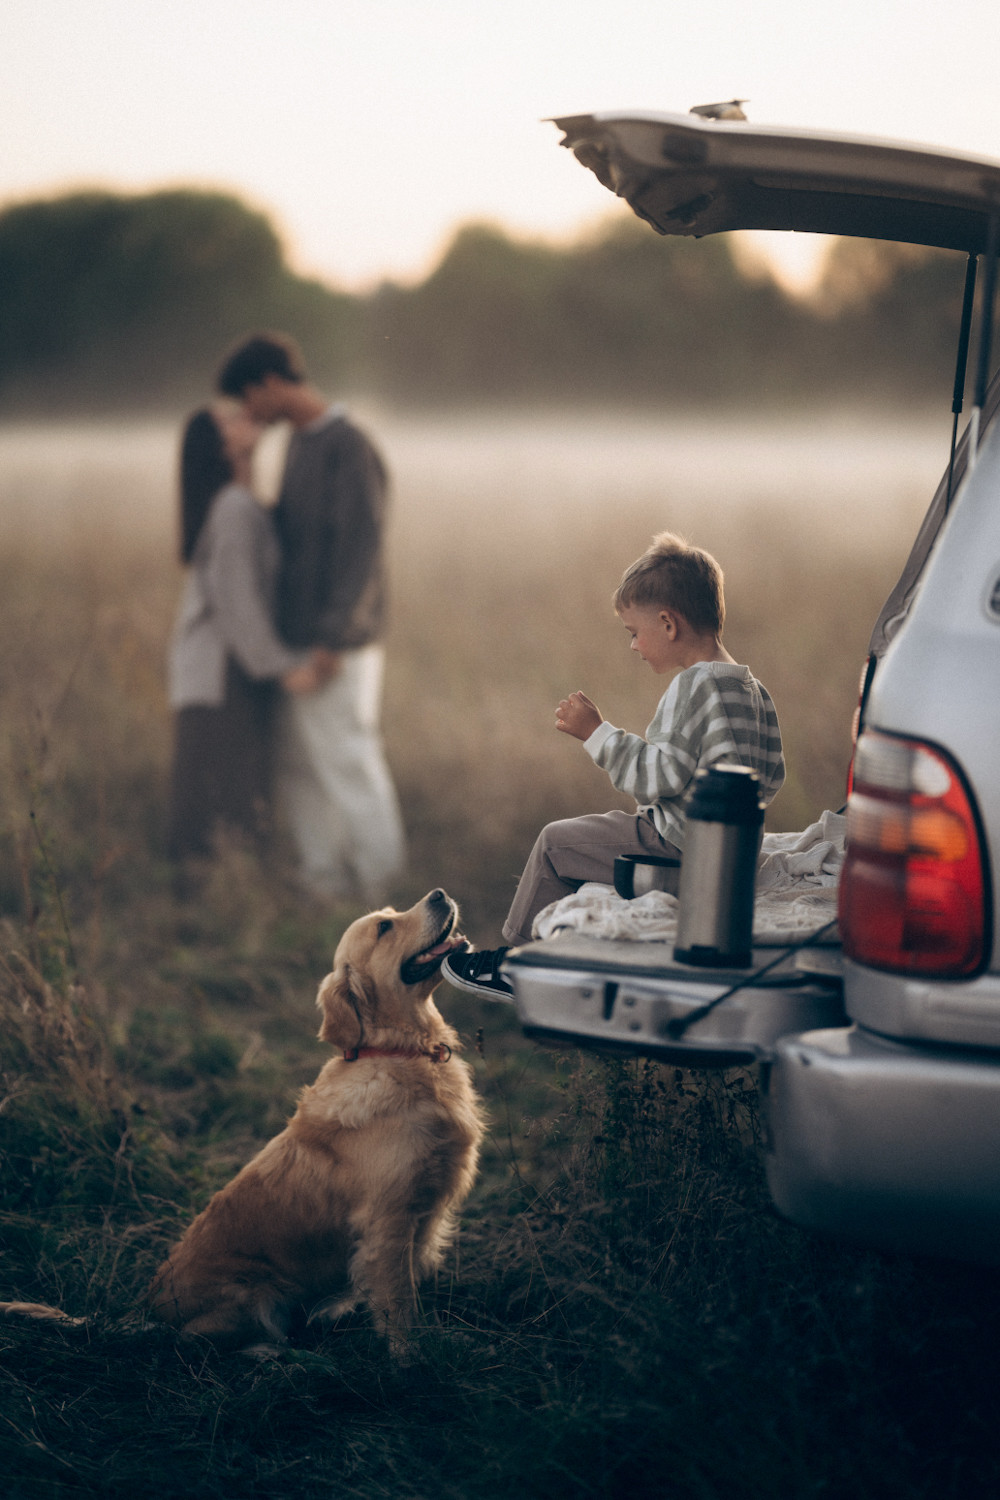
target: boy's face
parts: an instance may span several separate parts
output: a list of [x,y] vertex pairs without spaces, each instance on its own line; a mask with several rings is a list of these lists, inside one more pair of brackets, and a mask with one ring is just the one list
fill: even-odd
[[676,613],[653,605],[633,605],[621,608],[619,617],[631,637],[631,647],[651,668],[655,674],[662,675],[675,670],[679,666]]

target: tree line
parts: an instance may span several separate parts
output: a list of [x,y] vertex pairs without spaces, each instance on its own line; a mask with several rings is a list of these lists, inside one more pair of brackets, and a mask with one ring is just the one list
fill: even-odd
[[295,274],[268,217],[230,194],[179,189],[134,195],[86,192],[15,204],[0,212],[0,412],[8,415],[172,410],[202,396],[225,348],[252,328],[283,328],[299,338],[318,383],[402,406],[565,405],[763,404],[823,398],[897,397],[905,401],[950,397],[964,270],[961,255],[865,241],[835,241],[821,284],[808,302],[789,296],[771,276],[748,269],[728,236],[664,240],[635,219],[614,217],[567,248],[516,239],[490,224],[460,227],[434,270],[416,286],[386,282],[368,294],[352,293]]

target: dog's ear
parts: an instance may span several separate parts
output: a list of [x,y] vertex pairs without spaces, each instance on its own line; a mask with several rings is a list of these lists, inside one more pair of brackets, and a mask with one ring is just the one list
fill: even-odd
[[363,1046],[365,1035],[364,1013],[371,1009],[371,998],[367,992],[359,972],[354,966],[345,963],[326,977],[319,987],[317,1003],[323,1018],[318,1035],[320,1040],[326,1041],[347,1050]]

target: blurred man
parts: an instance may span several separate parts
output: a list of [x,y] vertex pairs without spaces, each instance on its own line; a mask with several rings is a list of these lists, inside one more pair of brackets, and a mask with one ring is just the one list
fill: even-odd
[[308,381],[300,351],[293,340],[277,333],[250,337],[228,356],[218,376],[218,390],[241,401],[252,420],[270,424],[286,419],[293,428],[275,518],[282,554],[277,603],[277,628],[290,647],[323,647],[331,680],[307,698],[286,697],[280,717],[277,762],[278,786],[298,852],[303,883],[318,896],[359,897],[378,906],[404,863],[404,839],[396,794],[384,757],[379,724],[384,657],[380,643],[385,617],[383,538],[388,478],[381,458],[366,436],[349,421],[343,406],[333,405]]

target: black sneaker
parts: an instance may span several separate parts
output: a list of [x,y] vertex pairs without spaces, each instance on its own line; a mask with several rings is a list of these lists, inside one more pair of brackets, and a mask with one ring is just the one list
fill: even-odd
[[453,952],[446,957],[441,966],[443,977],[456,987],[484,998],[509,1001],[513,1000],[513,989],[507,980],[500,975],[500,967],[508,951],[508,947],[501,947],[495,950]]

